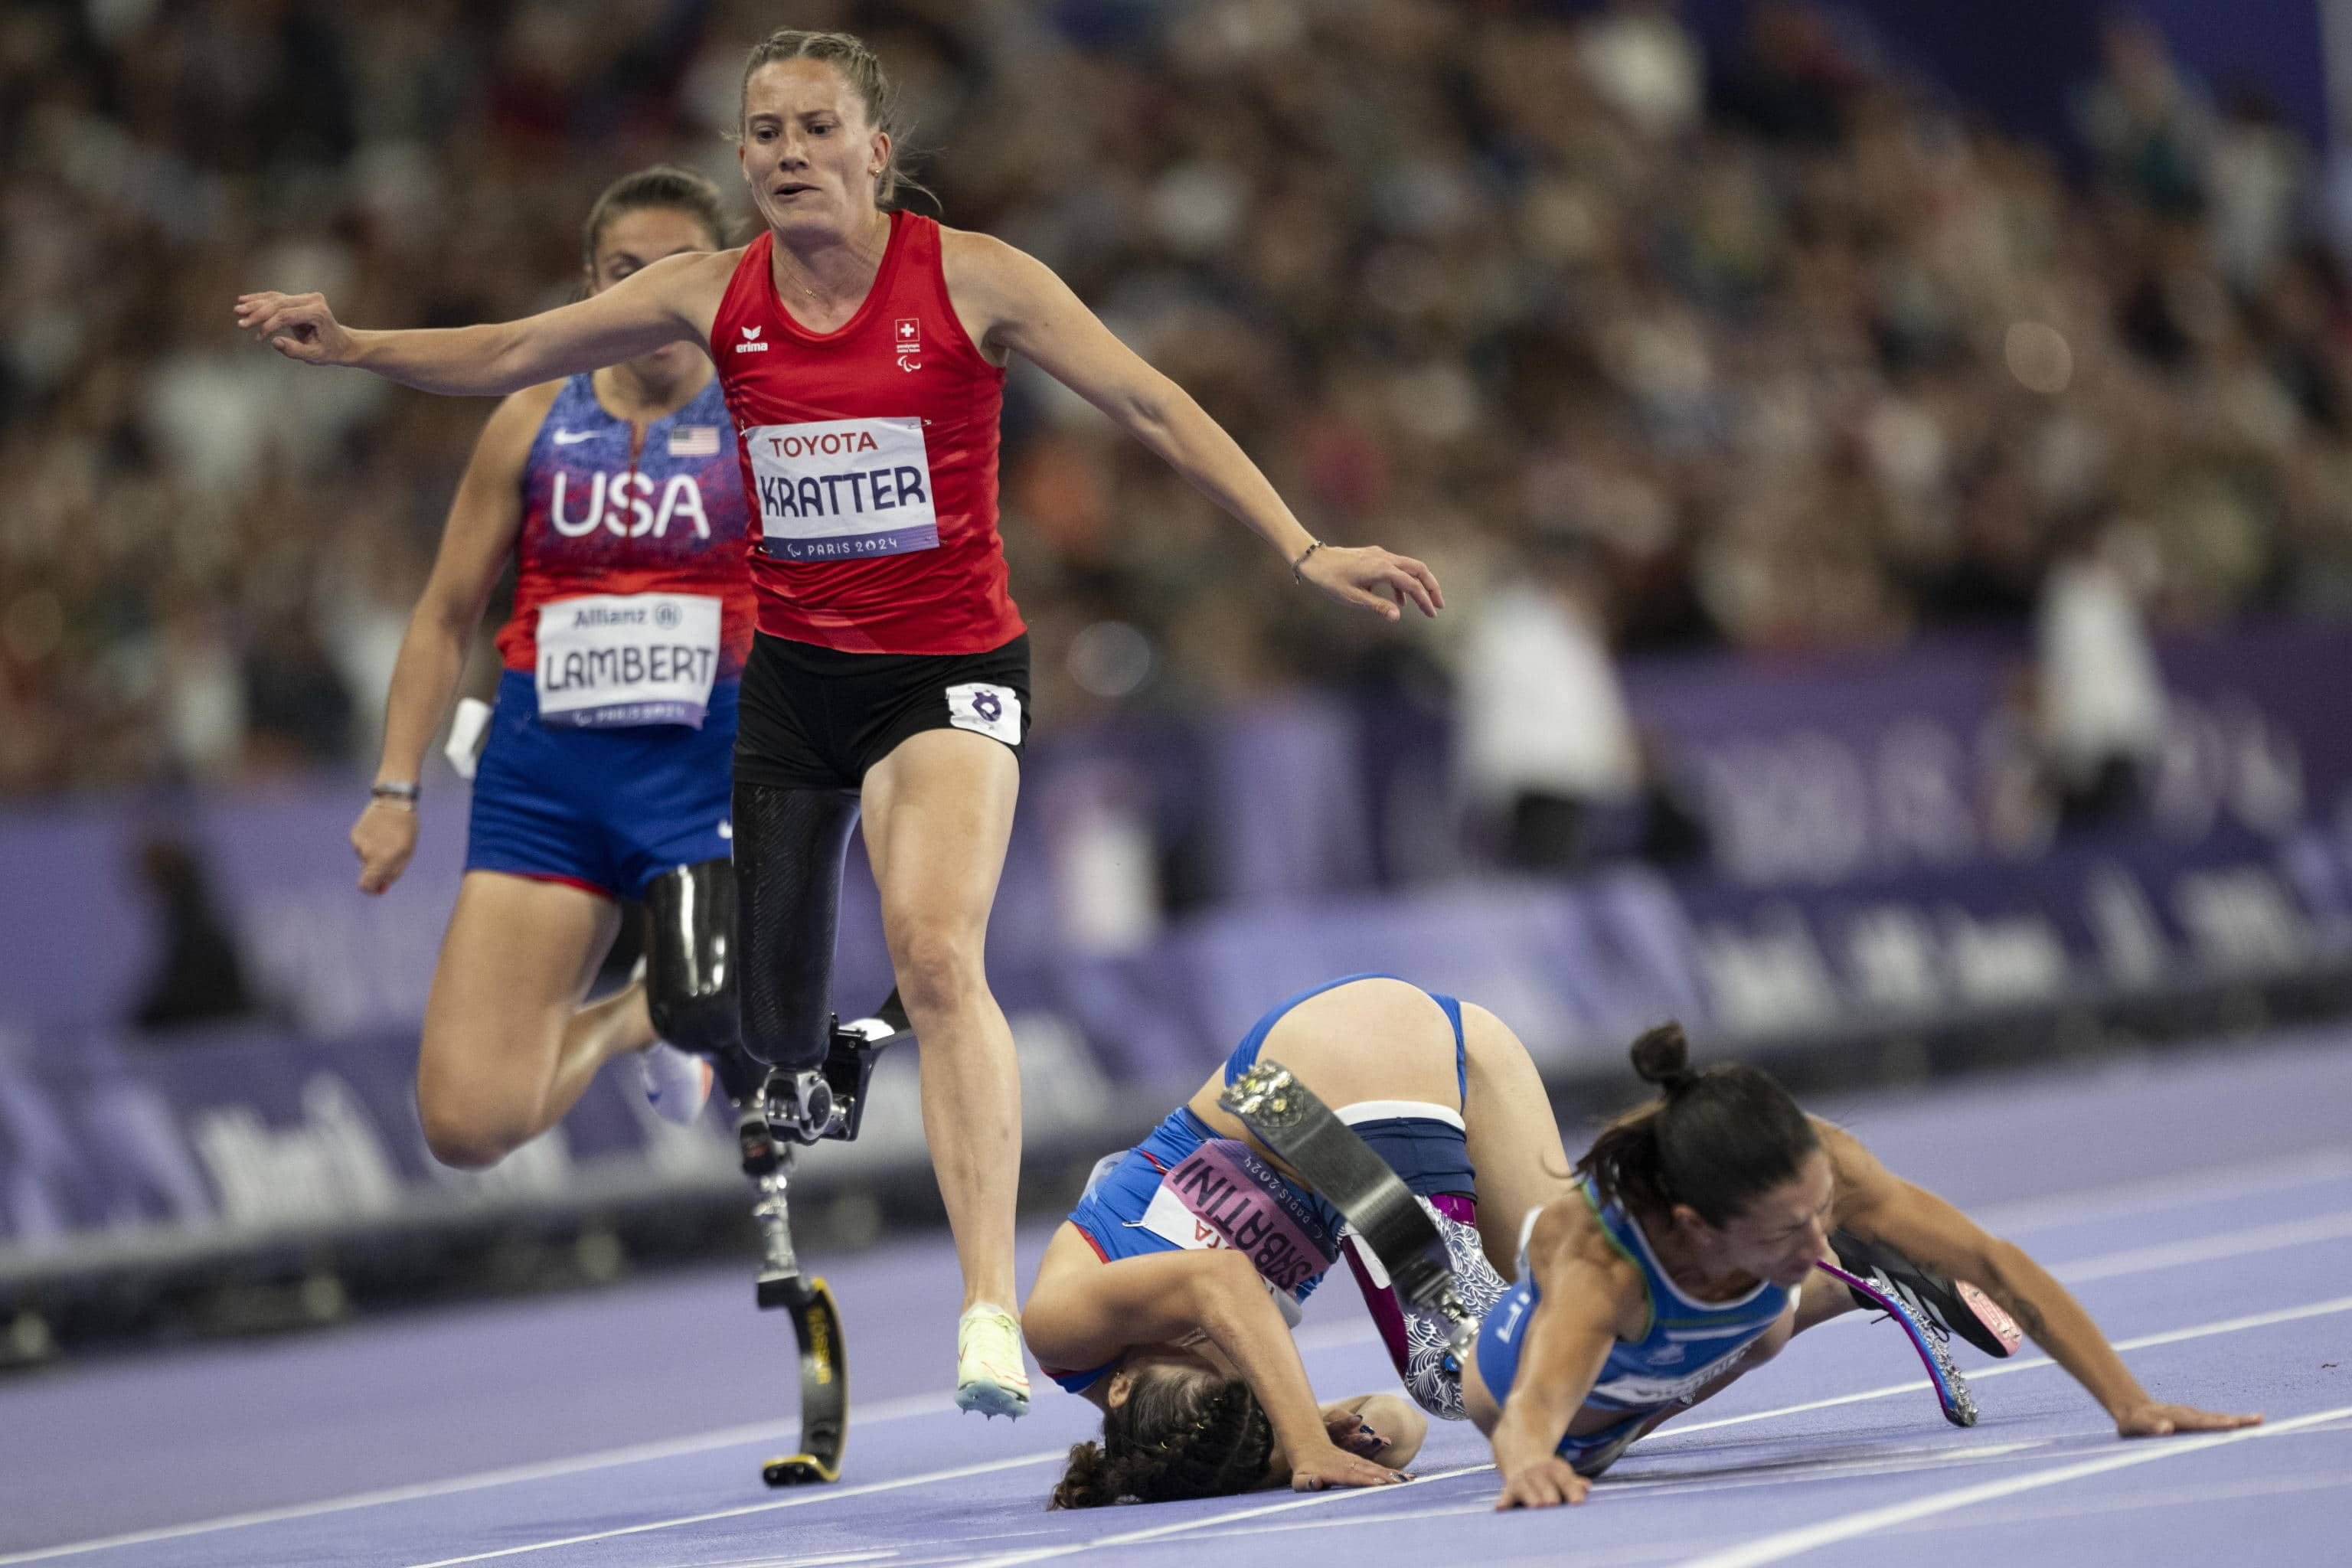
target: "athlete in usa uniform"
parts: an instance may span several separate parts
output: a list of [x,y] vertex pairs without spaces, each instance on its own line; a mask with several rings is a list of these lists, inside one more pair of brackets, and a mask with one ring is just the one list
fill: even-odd
[[[1242,448],[1184,393],[1122,344],[1049,268],[1002,242],[891,212],[898,177],[888,87],[871,51],[848,35],[780,31],[753,47],[742,82],[738,162],[767,233],[755,247],[668,259],[591,300],[516,322],[443,331],[352,331],[315,295],[251,294],[236,301],[238,324],[300,363],[353,365],[429,392],[497,394],[689,340],[712,353],[737,420],[755,510],[761,631],[746,670],[735,811],[744,949],[745,1047],[785,1071],[814,1075],[826,1049],[830,943],[841,846],[859,808],[892,959],[921,1050],[924,1124],[963,1273],[957,1401],[990,1414],[1024,1412],[1029,1394],[1015,1318],[1013,1236],[1020,1144],[1018,1081],[1012,1038],[982,967],[985,931],[1014,810],[1026,706],[1027,647],[1009,596],[994,523],[994,428],[999,377],[1016,354],[1085,397],[1268,544],[1299,582],[1393,620],[1407,602],[1433,616],[1443,596],[1425,565],[1374,547],[1328,547],[1307,533]],[[1369,1484],[1389,1472],[1338,1449],[1308,1458],[1333,1483]],[[757,365],[791,359],[796,376],[762,375]]]
[[[477,446],[394,670],[375,794],[352,831],[363,890],[379,894],[399,877],[415,843],[415,781],[454,692],[472,629],[504,564],[517,570],[513,612],[497,637],[504,672],[474,785],[466,870],[428,1003],[419,1059],[419,1107],[429,1147],[446,1163],[488,1165],[561,1118],[607,1058],[654,1047],[658,1110],[677,1120],[698,1110],[710,1075],[700,1060],[656,1045],[656,1032],[728,1065],[740,1057],[733,994],[712,984],[697,950],[726,938],[706,911],[731,912],[728,796],[738,689],[752,631],[751,589],[745,574],[746,514],[726,407],[708,364],[683,345],[513,394],[492,416]],[[722,238],[719,196],[707,180],[658,168],[622,179],[599,201],[583,237],[589,289],[601,291],[665,255],[709,249]],[[643,899],[648,910],[647,980],[586,1008],[581,998],[617,931],[620,899]]]

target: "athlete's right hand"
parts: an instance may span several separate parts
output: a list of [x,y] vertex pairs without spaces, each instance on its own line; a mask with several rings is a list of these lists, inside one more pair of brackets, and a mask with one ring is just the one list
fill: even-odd
[[1542,1508],[1584,1502],[1591,1486],[1589,1479],[1575,1473],[1567,1462],[1556,1454],[1548,1454],[1529,1462],[1511,1468],[1506,1474],[1504,1487],[1496,1505],[1497,1510],[1528,1508]]
[[357,881],[361,892],[377,896],[390,888],[403,873],[415,849],[418,830],[416,812],[381,801],[372,801],[360,816],[349,837],[362,865]]
[[257,341],[266,341],[284,356],[308,364],[338,365],[352,363],[358,351],[353,334],[336,321],[322,294],[313,293],[292,295],[267,291],[239,296],[235,313],[239,328],[253,331]]
[[1327,1442],[1292,1461],[1291,1488],[1297,1491],[1318,1491],[1338,1488],[1358,1488],[1399,1484],[1411,1477],[1333,1446]]

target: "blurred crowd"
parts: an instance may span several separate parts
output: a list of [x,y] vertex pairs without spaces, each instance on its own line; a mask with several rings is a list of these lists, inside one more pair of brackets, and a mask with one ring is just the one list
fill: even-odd
[[1743,42],[1709,58],[1667,0],[1465,5],[1440,0],[804,0],[465,4],[462,0],[16,0],[0,25],[0,795],[176,778],[218,781],[371,755],[389,665],[485,405],[287,365],[230,331],[230,300],[245,288],[323,289],[346,321],[387,327],[498,320],[562,302],[579,286],[579,221],[604,184],[659,159],[696,163],[738,192],[730,132],[745,47],[778,22],[863,33],[900,83],[917,170],[950,223],[991,231],[1042,258],[1239,437],[1318,535],[1421,554],[1444,579],[1453,611],[1431,632],[1315,614],[1261,546],[1066,393],[1024,371],[1009,390],[1002,492],[1015,595],[1039,636],[1039,714],[1047,724],[1126,707],[1194,710],[1293,683],[1387,679],[1482,658],[1593,672],[1625,649],[1877,650],[1937,625],[2027,619],[2053,574],[2123,561],[2135,608],[2158,626],[2352,607],[2352,316],[2336,258],[2312,231],[2315,155],[2252,94],[2217,102],[2146,29],[2119,22],[2080,100],[2081,163],[2002,134],[1801,4],[1759,0]]

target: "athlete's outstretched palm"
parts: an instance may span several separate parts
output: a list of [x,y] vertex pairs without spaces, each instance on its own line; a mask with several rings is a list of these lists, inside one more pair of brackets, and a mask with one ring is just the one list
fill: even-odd
[[2196,1432],[2223,1431],[2262,1424],[2263,1415],[2217,1413],[2184,1405],[2150,1401],[2122,1412],[2116,1420],[2120,1437],[2158,1436]]

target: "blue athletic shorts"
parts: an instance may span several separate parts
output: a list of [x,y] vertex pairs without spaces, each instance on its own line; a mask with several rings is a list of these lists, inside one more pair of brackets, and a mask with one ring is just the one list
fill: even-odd
[[530,672],[508,671],[500,682],[489,735],[474,783],[467,868],[569,882],[608,896],[637,897],[651,879],[677,867],[730,857],[731,753],[736,731],[739,682],[716,683],[701,729],[668,724],[607,729],[550,729],[538,721],[535,682]]

